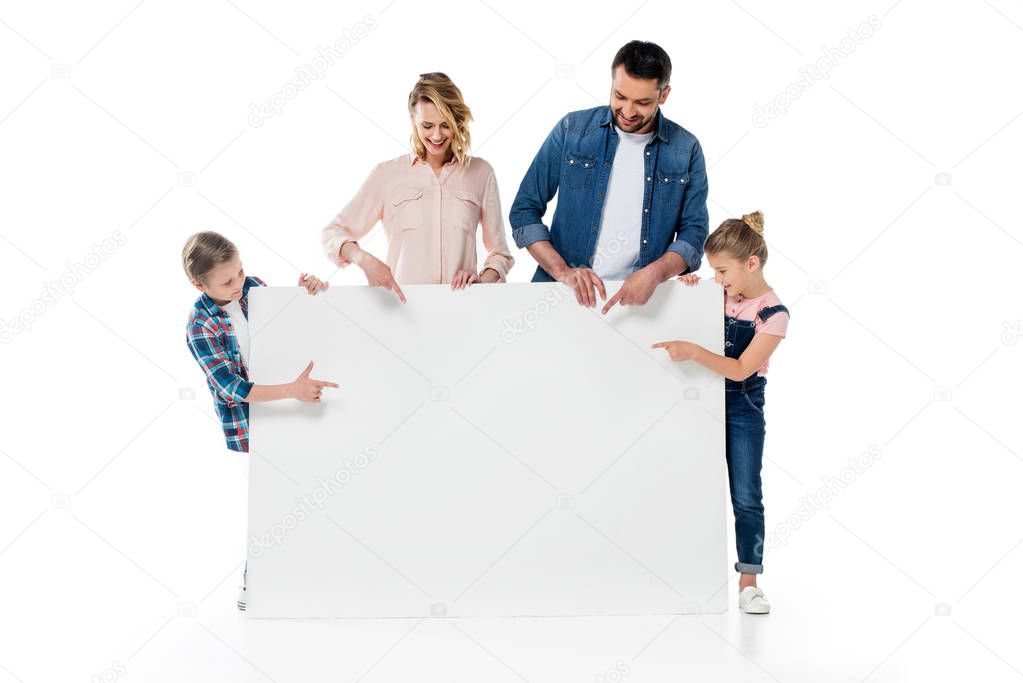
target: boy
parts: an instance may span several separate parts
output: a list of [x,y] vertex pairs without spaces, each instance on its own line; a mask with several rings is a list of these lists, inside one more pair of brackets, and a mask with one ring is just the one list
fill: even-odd
[[[257,277],[246,277],[236,245],[214,231],[193,234],[187,241],[182,252],[182,265],[191,283],[202,293],[193,306],[188,319],[186,340],[190,351],[204,373],[223,429],[228,450],[248,454],[248,403],[292,398],[308,402],[319,402],[324,387],[339,388],[337,383],[312,379],[309,375],[313,365],[312,361],[292,383],[272,385],[257,385],[249,381],[248,366],[249,355],[248,292],[253,286],[267,286]],[[298,283],[312,295],[329,288],[329,284],[303,272]],[[237,602],[238,610],[245,610],[247,562]],[[248,458],[238,456],[247,482]]]

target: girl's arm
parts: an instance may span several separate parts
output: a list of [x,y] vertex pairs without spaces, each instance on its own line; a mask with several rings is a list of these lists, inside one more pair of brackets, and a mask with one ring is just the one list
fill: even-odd
[[783,337],[765,333],[756,333],[746,350],[736,359],[714,353],[695,343],[684,341],[669,341],[656,343],[650,348],[664,348],[674,361],[692,360],[732,381],[743,381],[764,365],[778,346]]

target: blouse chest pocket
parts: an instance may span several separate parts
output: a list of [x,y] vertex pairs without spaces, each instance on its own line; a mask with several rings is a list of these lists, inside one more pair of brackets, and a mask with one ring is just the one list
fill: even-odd
[[590,187],[593,182],[597,160],[595,156],[586,155],[571,151],[567,151],[565,162],[565,180],[568,188],[574,190],[581,190]]
[[474,234],[482,216],[482,200],[478,193],[463,189],[456,188],[449,191],[451,196],[449,203],[452,221],[452,225],[456,226],[465,231],[470,231]]
[[392,192],[389,201],[389,215],[385,217],[385,223],[393,229],[400,231],[420,228],[423,223],[423,216],[425,209],[424,194],[421,189],[413,187],[399,187]]
[[681,205],[685,190],[689,180],[689,174],[685,173],[657,170],[655,174],[655,185],[654,190],[660,204],[669,208],[677,208]]

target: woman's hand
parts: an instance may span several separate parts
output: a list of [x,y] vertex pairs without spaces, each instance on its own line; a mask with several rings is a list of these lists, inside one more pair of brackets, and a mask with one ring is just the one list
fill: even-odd
[[650,348],[664,348],[672,361],[681,361],[694,359],[697,354],[700,346],[690,342],[677,340],[675,341],[666,341],[653,344]]
[[497,270],[490,268],[486,268],[479,274],[479,281],[482,283],[497,283],[501,281],[501,277]]
[[360,249],[351,260],[359,265],[366,276],[369,285],[381,287],[395,292],[402,303],[406,303],[406,298],[395,279],[390,268],[384,263],[367,252]]
[[317,380],[309,377],[314,362],[311,361],[305,369],[291,385],[291,396],[296,399],[305,402],[320,402],[323,387],[339,388],[339,385],[333,382]]
[[298,283],[298,286],[305,287],[310,295],[314,295],[321,291],[326,291],[329,287],[329,283],[321,281],[316,277],[305,273],[301,273]]
[[452,280],[451,285],[452,290],[464,289],[466,287],[474,283],[482,281],[476,272],[469,270],[458,270]]
[[678,281],[679,280],[688,286],[696,285],[700,281],[700,277],[694,273],[687,273],[678,277]]

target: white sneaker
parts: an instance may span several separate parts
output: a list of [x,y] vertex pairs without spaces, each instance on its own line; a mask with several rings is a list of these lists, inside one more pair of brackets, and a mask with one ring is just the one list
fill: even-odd
[[770,612],[770,604],[764,596],[764,592],[758,586],[748,586],[740,592],[738,602],[740,609],[748,614],[766,614]]
[[238,587],[237,607],[239,611],[245,611],[246,609],[247,596],[246,592],[246,588],[244,585]]

